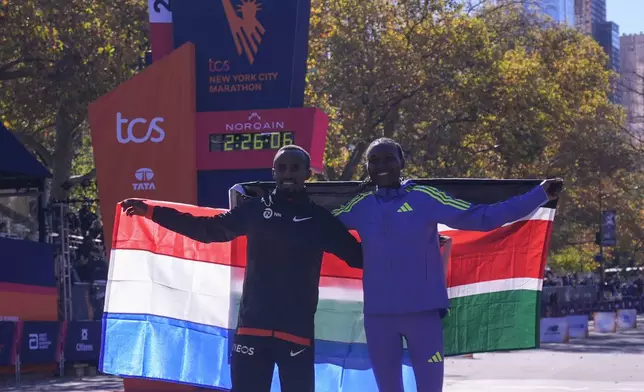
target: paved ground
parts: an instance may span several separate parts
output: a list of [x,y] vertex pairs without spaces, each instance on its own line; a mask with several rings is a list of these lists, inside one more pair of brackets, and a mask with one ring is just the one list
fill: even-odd
[[[568,344],[550,344],[540,349],[520,352],[485,354],[476,354],[475,359],[457,358],[446,360],[446,371],[445,392],[547,392],[644,392],[644,316],[638,319],[639,326],[637,330],[604,335],[592,333],[588,339],[574,341]],[[93,377],[80,380],[62,380],[26,382],[19,386],[10,386],[0,387],[0,391],[63,392],[102,392],[123,391],[120,380],[107,377]]]

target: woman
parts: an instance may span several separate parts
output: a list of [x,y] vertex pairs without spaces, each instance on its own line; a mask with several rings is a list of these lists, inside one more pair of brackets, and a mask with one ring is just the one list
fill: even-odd
[[488,231],[527,216],[543,204],[558,197],[562,180],[547,180],[530,192],[493,205],[473,205],[465,201],[456,199],[433,187],[416,185],[409,181],[401,182],[400,178],[405,162],[400,145],[391,139],[382,138],[373,142],[366,151],[367,167],[370,179],[377,187],[375,191],[360,194],[344,206],[333,212],[349,229],[357,230],[362,241],[364,257],[364,272],[363,276],[365,328],[369,353],[379,390],[385,392],[403,392],[402,375],[403,335],[407,343],[418,388],[420,392],[441,392],[443,383],[443,338],[441,318],[446,314],[449,304],[437,230],[439,222],[455,229]]

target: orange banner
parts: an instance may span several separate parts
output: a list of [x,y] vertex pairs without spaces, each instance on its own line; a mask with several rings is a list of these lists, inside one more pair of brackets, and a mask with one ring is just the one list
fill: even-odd
[[193,44],[187,43],[90,105],[89,114],[102,218],[104,226],[106,248],[111,249],[115,204],[127,198],[146,198],[190,204],[197,204],[196,181],[195,131],[195,53]]

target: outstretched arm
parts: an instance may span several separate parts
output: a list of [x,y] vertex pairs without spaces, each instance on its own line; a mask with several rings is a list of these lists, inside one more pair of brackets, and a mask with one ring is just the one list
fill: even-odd
[[421,192],[427,196],[427,213],[432,216],[435,221],[446,224],[455,229],[483,231],[489,231],[525,217],[550,200],[556,199],[561,191],[561,185],[560,180],[549,180],[528,192],[499,203],[474,205],[462,200],[455,199],[434,187],[424,186],[414,186],[413,191]]
[[205,217],[195,216],[188,213],[183,213],[169,207],[153,206],[149,205],[141,200],[131,200],[123,202],[122,207],[128,216],[136,215],[145,216],[161,226],[167,229],[190,238],[196,241],[205,243],[218,242],[227,242],[239,236],[246,234],[247,221],[246,214],[247,205],[243,204],[227,212],[215,216]]

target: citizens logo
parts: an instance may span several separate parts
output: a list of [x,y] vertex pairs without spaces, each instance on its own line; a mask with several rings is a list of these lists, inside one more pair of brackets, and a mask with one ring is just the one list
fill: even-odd
[[[94,350],[93,344],[79,343],[77,344],[76,345],[76,351],[79,352],[90,352]],[[84,328],[82,329],[81,330],[81,341],[87,341],[88,339],[88,329]]]
[[[142,118],[126,119],[120,112],[116,112],[116,133],[117,139],[120,144],[126,144],[131,142],[136,144],[140,144],[149,141],[153,143],[159,143],[163,141],[165,137],[165,131],[158,125],[164,122],[164,119],[160,117],[155,117],[148,123],[148,121]],[[147,126],[146,134],[142,137],[136,137],[134,128],[136,124],[142,124],[139,128]],[[126,131],[125,137],[123,134],[123,127]]]
[[152,169],[146,168],[141,168],[135,171],[135,177],[137,182],[133,183],[133,191],[141,191],[156,190],[155,183],[152,181],[155,175]]
[[265,32],[264,28],[257,18],[258,11],[261,11],[261,4],[257,3],[257,0],[240,0],[241,4],[237,5],[241,14],[241,17],[233,6],[230,0],[221,0],[223,5],[233,39],[236,46],[238,55],[244,54],[251,65],[253,64],[260,45],[262,40],[262,36]]

